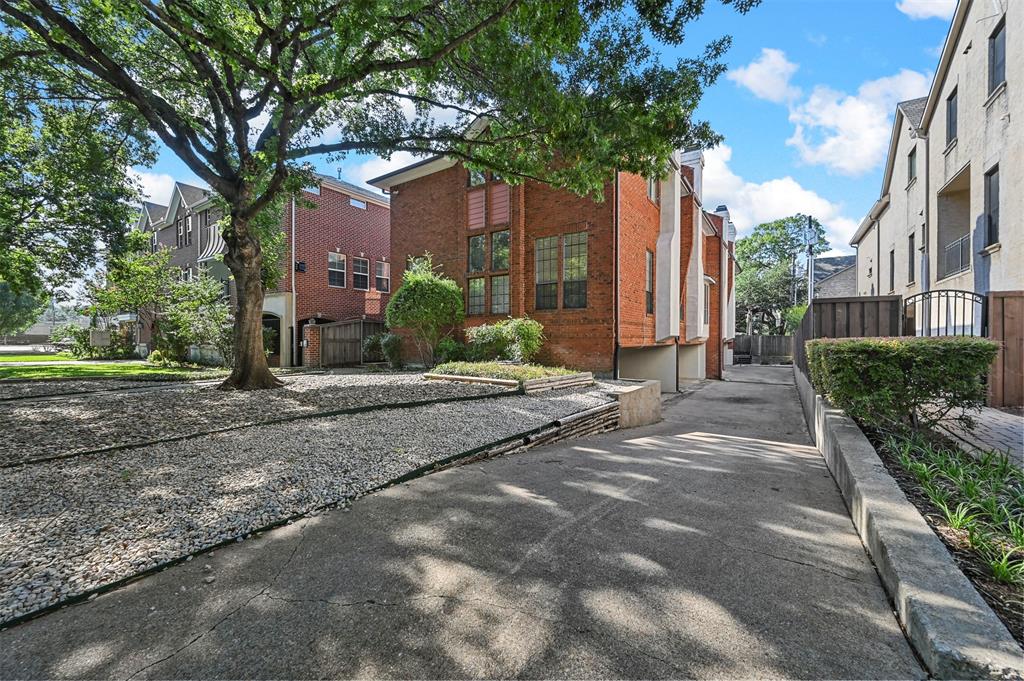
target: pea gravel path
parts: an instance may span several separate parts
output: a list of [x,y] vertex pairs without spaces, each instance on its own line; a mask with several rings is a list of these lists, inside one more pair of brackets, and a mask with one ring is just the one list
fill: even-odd
[[230,427],[364,406],[381,406],[395,403],[507,392],[507,388],[489,385],[423,380],[420,374],[322,374],[287,377],[283,389],[261,393],[258,400],[243,392],[217,390],[215,384],[157,391],[100,393],[68,396],[58,400],[0,403],[0,419],[4,436],[0,441],[0,465],[10,465],[42,458],[63,456],[115,446],[143,444],[165,439],[199,434]]
[[300,513],[345,500],[424,465],[609,401],[600,388],[555,391],[542,396],[520,396],[362,413],[261,426],[127,450],[0,469],[0,623]]
[[83,393],[101,392],[115,390],[172,386],[182,384],[178,381],[103,379],[83,379],[79,380],[62,380],[0,381],[0,401],[23,399]]

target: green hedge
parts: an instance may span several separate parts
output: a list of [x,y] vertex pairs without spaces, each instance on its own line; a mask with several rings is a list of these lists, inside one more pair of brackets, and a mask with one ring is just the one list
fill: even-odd
[[957,419],[969,427],[972,422],[967,412],[983,407],[986,395],[985,377],[998,349],[998,343],[987,339],[967,337],[923,337],[919,338],[875,338],[819,339],[806,342],[808,365],[813,385],[834,404],[865,425],[876,428],[919,426],[931,427],[944,418]]

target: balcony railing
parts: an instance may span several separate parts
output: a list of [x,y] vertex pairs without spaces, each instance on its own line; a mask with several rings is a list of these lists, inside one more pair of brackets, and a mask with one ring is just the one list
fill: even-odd
[[943,254],[943,263],[944,267],[941,276],[944,278],[963,271],[970,267],[971,257],[971,243],[970,234],[967,234],[945,246]]

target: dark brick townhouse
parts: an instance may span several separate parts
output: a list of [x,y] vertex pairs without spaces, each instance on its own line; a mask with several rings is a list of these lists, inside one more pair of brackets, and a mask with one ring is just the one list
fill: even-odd
[[547,339],[541,361],[627,378],[657,378],[665,390],[675,390],[681,381],[721,376],[723,362],[731,361],[728,348],[733,334],[732,245],[736,233],[724,205],[713,214],[704,212],[701,202],[703,155],[697,151],[675,156],[663,178],[650,180],[620,171],[604,188],[604,200],[599,202],[531,181],[512,187],[494,176],[470,172],[453,158],[433,157],[369,181],[391,195],[391,252],[398,281],[408,259],[429,252],[444,272],[464,288],[467,326],[526,315],[543,323]]
[[[283,277],[276,289],[267,292],[264,304],[264,325],[277,330],[278,340],[270,361],[285,367],[303,363],[300,345],[304,325],[358,318],[382,320],[392,283],[390,248],[389,197],[327,176],[319,176],[320,186],[303,192],[302,199],[288,203],[281,220],[287,248],[281,264]],[[220,215],[208,190],[176,182],[168,206],[145,202],[137,228],[151,232],[153,247],[171,250],[171,265],[179,269],[184,277],[195,276],[201,267],[225,283],[226,293],[233,295],[229,270],[217,256],[224,252],[224,242],[214,227]],[[143,340],[148,340],[148,330],[143,331]]]

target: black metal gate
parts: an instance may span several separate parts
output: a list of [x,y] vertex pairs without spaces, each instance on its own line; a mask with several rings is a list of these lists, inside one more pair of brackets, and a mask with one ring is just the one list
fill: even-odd
[[986,337],[988,332],[987,315],[987,300],[985,296],[967,290],[934,290],[907,297],[904,301],[904,334],[920,336],[967,336]]

